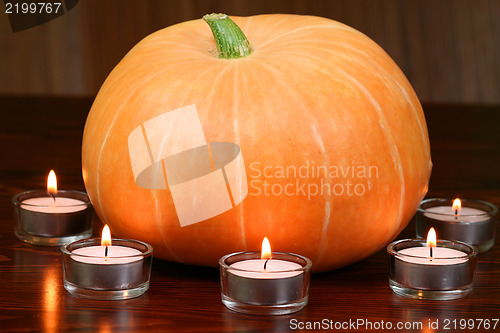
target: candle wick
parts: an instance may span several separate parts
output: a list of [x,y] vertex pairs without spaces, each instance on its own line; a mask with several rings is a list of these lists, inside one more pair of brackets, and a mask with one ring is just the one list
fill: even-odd
[[269,258],[265,261],[264,266],[264,270],[266,270],[267,264],[270,258]]
[[55,195],[53,193],[49,193],[49,194],[53,199],[55,204],[56,200]]
[[458,209],[455,209],[455,219],[457,219],[458,215]]
[[105,246],[105,257],[109,256],[108,255],[108,246]]
[[430,257],[432,261],[433,255],[433,249],[432,251],[433,247],[432,246],[428,247],[430,248]]

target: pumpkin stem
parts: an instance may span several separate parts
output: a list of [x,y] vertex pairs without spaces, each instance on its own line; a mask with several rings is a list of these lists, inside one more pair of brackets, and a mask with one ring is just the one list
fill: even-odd
[[210,27],[212,31],[217,47],[219,58],[226,59],[234,59],[246,57],[251,54],[251,49],[249,41],[239,27],[225,14],[220,14],[212,13],[204,16],[203,19]]

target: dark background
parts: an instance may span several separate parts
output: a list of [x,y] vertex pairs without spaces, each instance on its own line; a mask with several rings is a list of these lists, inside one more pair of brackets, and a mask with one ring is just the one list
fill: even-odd
[[402,69],[412,84],[423,103],[500,104],[500,0],[238,0],[184,0],[180,1],[156,0],[81,0],[71,11],[51,21],[24,31],[13,33],[3,7],[0,16],[0,95],[18,95],[95,96],[100,86],[111,70],[133,45],[152,32],[179,22],[201,18],[205,13],[222,12],[232,15],[246,16],[267,13],[283,13],[308,14],[331,18],[349,25],[365,33],[383,47]]

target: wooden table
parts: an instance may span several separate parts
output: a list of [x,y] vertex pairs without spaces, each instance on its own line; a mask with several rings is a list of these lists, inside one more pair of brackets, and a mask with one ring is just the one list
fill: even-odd
[[[350,331],[334,325],[365,320],[375,326],[362,325],[356,330],[362,332],[375,331],[376,325],[421,322],[424,327],[407,331],[414,332],[500,332],[500,323],[493,329],[454,329],[454,319],[459,327],[460,319],[500,319],[500,241],[490,252],[479,255],[473,291],[468,297],[453,301],[421,301],[402,298],[393,294],[388,285],[386,254],[384,250],[361,262],[339,270],[313,275],[310,290],[310,300],[305,309],[293,315],[266,317],[237,314],[227,310],[220,301],[218,269],[188,266],[159,260],[154,260],[150,290],[142,297],[124,301],[97,301],[81,299],[70,296],[63,287],[61,261],[59,248],[37,247],[22,243],[14,236],[13,228],[11,196],[24,190],[44,187],[46,174],[52,168],[57,170],[61,188],[84,189],[80,169],[80,148],[84,122],[92,101],[88,99],[0,97],[1,122],[0,131],[0,332],[79,331],[104,332],[124,331],[141,332],[169,331],[182,332],[264,331],[288,331],[300,323],[324,320],[324,324],[331,324],[332,331]],[[500,206],[500,107],[472,106],[429,106],[425,107],[432,147],[434,169],[428,196],[459,196],[483,199]],[[414,236],[414,226],[412,222],[398,238]],[[429,321],[439,321],[439,330],[428,329]],[[445,320],[449,320],[449,330],[444,330]],[[100,222],[96,221],[96,230],[101,228]],[[500,240],[500,227],[496,237]]]

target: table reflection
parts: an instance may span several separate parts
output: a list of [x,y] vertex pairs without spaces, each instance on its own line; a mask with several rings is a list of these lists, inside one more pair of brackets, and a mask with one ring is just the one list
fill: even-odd
[[61,281],[60,271],[53,267],[49,267],[44,271],[43,286],[42,309],[42,316],[44,331],[47,332],[57,332],[60,313],[60,307],[59,303],[61,290],[62,286]]

